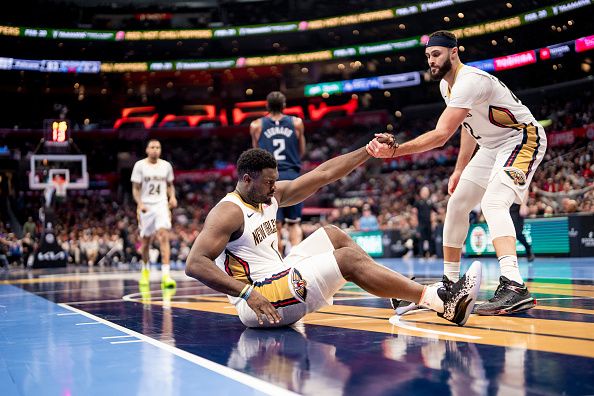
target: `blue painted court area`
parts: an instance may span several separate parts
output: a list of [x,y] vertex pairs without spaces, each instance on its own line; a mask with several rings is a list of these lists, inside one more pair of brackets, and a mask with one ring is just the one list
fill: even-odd
[[10,285],[0,285],[0,387],[2,396],[23,395],[174,395],[189,394],[228,395],[291,394],[286,390],[170,346],[162,342],[113,324],[85,312],[67,308]]

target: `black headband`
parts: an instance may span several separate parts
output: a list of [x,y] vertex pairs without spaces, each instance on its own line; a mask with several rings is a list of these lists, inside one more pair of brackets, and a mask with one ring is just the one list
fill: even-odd
[[431,37],[430,37],[426,45],[426,47],[436,46],[440,46],[449,48],[453,48],[457,46],[457,41],[455,38],[451,38],[446,36],[433,36]]

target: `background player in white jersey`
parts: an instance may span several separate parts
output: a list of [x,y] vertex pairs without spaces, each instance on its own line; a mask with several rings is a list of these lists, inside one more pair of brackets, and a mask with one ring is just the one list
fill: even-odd
[[[516,236],[509,209],[514,202],[520,203],[526,198],[528,187],[536,169],[544,156],[547,141],[544,130],[530,112],[506,86],[495,77],[479,69],[461,64],[459,59],[456,36],[446,31],[438,31],[429,36],[425,51],[432,79],[440,81],[440,91],[447,105],[440,117],[435,129],[399,146],[390,134],[379,134],[367,147],[375,157],[387,158],[421,152],[443,146],[462,125],[460,150],[454,172],[449,179],[448,190],[452,195],[448,203],[443,235],[444,257],[444,276],[443,281],[446,286],[459,278],[461,250],[469,229],[469,213],[479,202],[488,225],[501,269],[500,283],[492,299],[475,307],[476,314],[497,315],[521,311],[532,308],[536,303],[525,286],[519,271],[516,250]],[[480,148],[473,157],[477,142]]]
[[278,252],[275,222],[278,208],[301,202],[325,185],[345,176],[370,157],[364,148],[334,158],[292,181],[278,181],[277,163],[272,154],[256,147],[243,153],[237,163],[238,180],[235,191],[227,195],[209,212],[202,231],[193,244],[186,266],[186,274],[201,281],[206,285],[229,296],[230,301],[235,305],[241,321],[248,327],[279,326],[292,324],[307,314],[332,303],[333,295],[349,280],[375,295],[389,298],[401,296],[429,307],[448,320],[463,325],[469,317],[480,286],[481,267],[479,262],[474,263],[462,279],[446,289],[440,285],[423,286],[387,268],[377,264],[345,233],[335,226],[327,226],[319,229],[294,248],[284,260]]
[[162,286],[166,288],[175,288],[176,283],[170,276],[170,245],[168,232],[171,228],[171,214],[170,209],[175,208],[177,204],[173,182],[174,178],[172,166],[169,162],[159,158],[161,154],[161,145],[158,140],[150,139],[146,148],[147,158],[136,162],[132,171],[131,180],[133,184],[133,197],[137,204],[137,212],[142,243],[141,251],[142,261],[141,277],[139,283],[141,287],[149,286],[149,250],[153,237],[156,235],[160,247],[162,267]]

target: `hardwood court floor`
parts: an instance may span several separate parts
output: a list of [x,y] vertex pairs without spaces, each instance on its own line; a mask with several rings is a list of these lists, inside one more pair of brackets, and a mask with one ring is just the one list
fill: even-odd
[[[68,267],[63,269],[0,272],[0,387],[2,395],[134,395],[231,394],[388,395],[395,394],[516,395],[594,394],[594,259],[538,259],[532,264],[521,261],[522,274],[540,305],[527,313],[502,317],[471,316],[465,327],[458,327],[425,310],[396,318],[386,301],[372,296],[349,282],[336,296],[334,305],[307,316],[291,328],[268,330],[245,329],[227,299],[177,271],[172,271],[179,284],[174,294],[161,291],[157,276],[149,292],[139,292],[136,271],[126,269]],[[440,261],[404,260],[382,260],[382,264],[425,282],[435,281],[442,273]],[[498,266],[494,259],[485,259],[480,300],[490,298],[497,284]],[[465,260],[463,270],[471,263]]]

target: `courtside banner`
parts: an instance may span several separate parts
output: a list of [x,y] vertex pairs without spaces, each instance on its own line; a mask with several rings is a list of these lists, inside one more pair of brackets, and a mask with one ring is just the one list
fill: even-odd
[[[566,255],[570,254],[570,246],[568,229],[568,217],[563,216],[561,217],[540,218],[532,219],[525,219],[523,233],[535,254]],[[470,226],[469,232],[466,241],[466,254],[470,256],[495,256],[495,251],[490,234],[489,229],[486,223],[477,223]],[[518,254],[525,254],[525,247],[516,241],[516,249]]]

